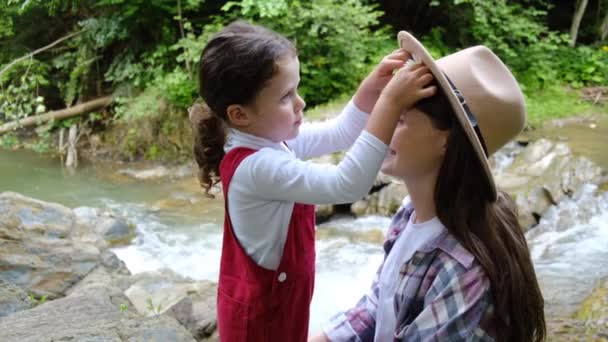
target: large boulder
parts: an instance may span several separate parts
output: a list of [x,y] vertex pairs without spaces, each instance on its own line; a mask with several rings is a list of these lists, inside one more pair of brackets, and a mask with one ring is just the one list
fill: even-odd
[[97,238],[94,232],[86,232],[87,228],[80,226],[72,210],[58,204],[48,203],[32,199],[13,193],[1,193],[0,201],[0,279],[13,284],[28,292],[32,292],[38,295],[46,295],[52,298],[61,297],[67,289],[79,281],[100,263],[101,249],[106,247],[105,241]]
[[170,270],[166,269],[159,271],[142,273],[132,276],[131,286],[124,292],[134,307],[140,314],[148,316],[159,315],[167,315],[176,319],[189,330],[192,335],[199,341],[205,340],[213,335],[216,330],[216,294],[217,288],[215,283],[208,281],[194,281],[176,274]]
[[495,174],[496,182],[499,187],[512,195],[518,207],[520,215],[520,222],[525,230],[537,224],[548,208],[576,192],[585,184],[599,184],[603,178],[601,168],[584,157],[573,155],[567,144],[559,142],[556,143],[545,139],[539,139],[528,146],[516,156],[511,164],[499,173]]
[[179,276],[168,270],[132,276],[122,261],[108,248],[112,244],[129,241],[133,233],[132,227],[123,219],[106,212],[91,208],[70,209],[58,204],[48,203],[12,193],[0,193],[0,330],[3,341],[196,341],[217,341],[215,297],[216,285],[207,281],[196,282]]
[[66,297],[48,302],[29,310],[21,311],[0,319],[0,331],[2,331],[2,341],[11,342],[91,341],[107,342],[138,341],[153,341],[157,342],[174,341],[195,342],[190,333],[172,317],[155,315],[148,317],[139,315],[129,307],[122,304],[129,301],[119,292],[100,288],[94,291],[73,294]]

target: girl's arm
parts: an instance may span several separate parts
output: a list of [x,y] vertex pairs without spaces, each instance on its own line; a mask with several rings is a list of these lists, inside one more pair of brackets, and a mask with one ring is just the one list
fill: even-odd
[[403,110],[410,107],[419,100],[434,94],[435,87],[425,87],[433,79],[427,68],[421,65],[414,65],[401,70],[391,79],[374,108],[364,131],[343,159],[338,165],[318,164],[299,160],[284,152],[270,149],[263,149],[244,160],[238,168],[235,175],[245,187],[255,192],[249,195],[265,200],[280,200],[313,204],[347,203],[355,201],[367,194],[380,168],[396,125]]
[[403,50],[399,49],[386,56],[382,60],[362,82],[354,96],[338,117],[327,121],[304,124],[301,128],[298,137],[286,143],[293,149],[298,158],[304,159],[344,150],[351,146],[364,128],[368,118],[383,89],[391,79],[394,70],[403,66],[409,55]]

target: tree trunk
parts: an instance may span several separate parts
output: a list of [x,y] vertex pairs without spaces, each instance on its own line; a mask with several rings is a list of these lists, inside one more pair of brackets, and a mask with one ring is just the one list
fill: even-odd
[[66,167],[71,168],[76,168],[78,164],[78,161],[76,145],[78,140],[78,126],[79,125],[75,124],[70,127],[68,137],[67,150]]
[[53,111],[35,116],[26,117],[20,120],[7,123],[0,126],[0,135],[8,132],[16,128],[33,126],[41,124],[54,119],[63,119],[85,114],[90,112],[108,106],[112,101],[112,96],[106,96],[61,110]]
[[608,36],[608,7],[605,11],[605,15],[601,25],[600,28],[600,41],[604,41]]
[[588,3],[588,0],[578,0],[576,4],[576,8],[572,23],[570,32],[571,38],[570,46],[574,47],[576,43],[578,33],[581,21]]

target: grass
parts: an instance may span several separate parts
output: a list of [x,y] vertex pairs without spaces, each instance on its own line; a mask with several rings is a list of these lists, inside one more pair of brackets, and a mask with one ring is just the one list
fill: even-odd
[[535,127],[549,120],[567,117],[595,114],[608,114],[608,105],[594,105],[590,102],[582,99],[579,94],[578,90],[571,89],[559,86],[554,86],[549,88],[537,91],[526,96],[527,107],[528,111],[528,124]]

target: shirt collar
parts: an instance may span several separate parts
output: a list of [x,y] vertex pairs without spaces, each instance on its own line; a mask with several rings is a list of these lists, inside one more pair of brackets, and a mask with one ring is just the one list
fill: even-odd
[[288,152],[292,152],[291,151],[284,142],[276,142],[250,134],[246,133],[234,128],[229,128],[226,143],[224,147],[225,152],[227,152],[234,148],[239,147],[246,147],[251,148],[257,150],[264,148],[270,148]]
[[464,267],[468,269],[471,265],[475,257],[466,249],[459,242],[446,228],[439,235],[420,248],[420,251],[428,253],[436,249],[439,249],[448,254]]
[[[469,268],[474,260],[474,256],[466,249],[461,244],[445,227],[440,234],[422,246],[419,250],[426,253],[432,252],[434,250],[439,249],[451,256],[465,268]],[[395,215],[403,214],[403,219],[408,219],[414,210],[411,200],[409,195],[403,199],[401,211]],[[401,229],[393,231],[392,239],[396,239],[396,235],[399,235],[404,227],[400,227]]]

